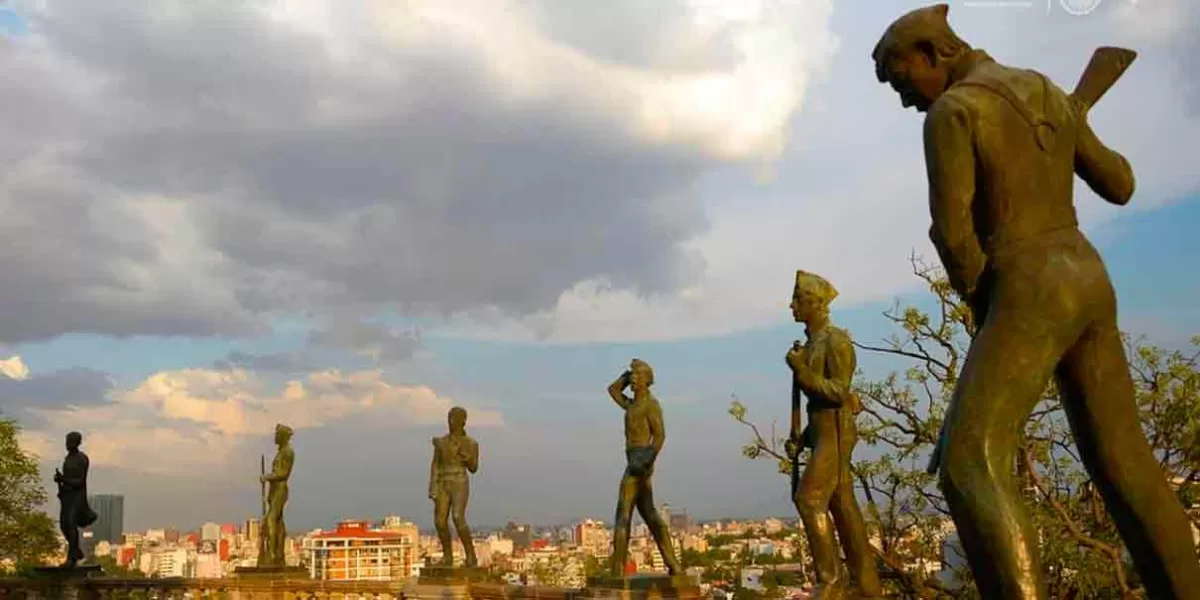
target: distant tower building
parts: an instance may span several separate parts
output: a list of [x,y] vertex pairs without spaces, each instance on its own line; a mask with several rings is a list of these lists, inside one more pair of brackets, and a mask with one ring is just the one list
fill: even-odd
[[252,544],[257,544],[261,533],[261,525],[259,519],[255,518],[251,518],[246,521],[243,531],[246,541]]
[[90,506],[97,514],[97,521],[87,529],[81,542],[86,555],[92,555],[100,542],[106,542],[110,545],[119,545],[123,543],[123,495],[108,494],[89,495],[88,501]]
[[219,524],[208,522],[201,527],[200,537],[202,541],[218,541],[221,537],[221,527]]
[[418,551],[420,543],[420,533],[417,525],[398,516],[387,516],[383,522],[382,531],[399,533],[405,541],[401,550],[401,560],[405,573],[404,577],[412,577],[418,574],[420,567],[418,560]]
[[574,533],[575,543],[589,555],[598,556],[607,554],[611,541],[611,535],[604,523],[591,519],[586,519],[576,524]]
[[687,511],[685,510],[681,512],[671,514],[667,522],[672,533],[678,535],[692,532],[694,524]]

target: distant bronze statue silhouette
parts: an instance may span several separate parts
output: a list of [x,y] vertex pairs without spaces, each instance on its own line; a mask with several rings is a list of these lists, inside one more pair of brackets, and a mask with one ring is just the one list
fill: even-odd
[[435,525],[443,552],[442,566],[453,567],[453,538],[449,526],[449,519],[452,514],[457,535],[464,548],[465,566],[472,568],[478,566],[472,535],[466,519],[466,513],[470,494],[469,475],[477,472],[479,465],[479,444],[465,433],[467,411],[460,407],[453,407],[448,414],[449,433],[444,436],[431,439],[434,449],[429,482],[429,498],[434,501]]
[[54,480],[57,485],[57,496],[60,502],[60,512],[59,519],[60,529],[68,545],[68,554],[62,568],[73,568],[85,558],[80,543],[80,528],[88,527],[96,521],[98,516],[88,505],[87,480],[90,463],[88,456],[79,449],[82,442],[82,435],[75,430],[66,435],[66,453],[61,470],[55,469]]
[[[635,507],[649,529],[670,575],[682,574],[683,570],[675,553],[667,525],[654,505],[652,479],[655,462],[664,445],[666,436],[661,406],[649,390],[654,382],[654,374],[650,364],[638,359],[633,359],[629,368],[608,387],[609,395],[625,413],[624,423],[627,465],[621,480],[614,527],[614,543],[610,572],[611,577],[622,577],[627,559],[633,512]],[[632,389],[633,398],[623,393],[626,388]]]
[[260,481],[268,486],[267,497],[267,508],[263,523],[263,540],[259,547],[258,567],[284,567],[286,558],[285,548],[286,538],[286,528],[284,518],[284,509],[289,497],[288,481],[292,472],[295,456],[290,443],[294,431],[286,425],[278,424],[275,429],[274,441],[278,449],[272,463],[271,472],[261,476]]
[[1141,432],[1134,388],[1118,327],[1115,293],[1100,255],[1078,228],[1073,201],[1074,175],[1079,175],[1097,195],[1116,206],[1128,203],[1134,191],[1134,176],[1126,158],[1106,147],[1088,125],[1088,110],[1124,71],[1136,54],[1117,48],[1099,48],[1070,96],[1038,72],[1004,66],[960,39],[947,24],[948,5],[941,4],[909,12],[890,25],[873,51],[877,78],[898,92],[903,105],[925,113],[924,142],[932,223],[930,234],[954,290],[970,305],[978,327],[955,391],[931,470],[940,469],[940,482],[981,595],[986,599],[1045,599],[1048,593],[1039,558],[1038,536],[1020,496],[1015,471],[1018,437],[1051,377],[1055,378],[1082,460],[1107,506],[1150,598],[1195,598],[1200,592],[1200,573],[1189,522]]
[[[883,593],[874,557],[870,548],[864,519],[855,497],[851,472],[851,457],[857,440],[856,413],[862,408],[851,386],[856,367],[856,357],[850,334],[830,323],[829,308],[838,291],[819,275],[797,270],[791,305],[794,321],[805,324],[807,341],[801,346],[798,341],[785,356],[793,375],[793,411],[787,450],[795,466],[804,447],[813,449],[803,473],[793,472],[792,489],[793,500],[803,523],[820,591],[817,597],[824,599],[848,597],[851,586],[840,564],[840,552],[834,534],[835,527],[858,590],[854,597],[880,597]],[[801,392],[808,400],[806,409],[809,423],[802,431],[799,398]]]

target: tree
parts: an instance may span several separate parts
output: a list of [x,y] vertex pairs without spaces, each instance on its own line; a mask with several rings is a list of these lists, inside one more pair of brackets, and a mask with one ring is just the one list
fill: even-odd
[[[908,596],[963,598],[975,592],[963,562],[948,579],[933,576],[954,548],[946,543],[949,511],[933,477],[924,472],[975,327],[970,311],[952,291],[942,272],[913,256],[913,270],[932,296],[932,311],[897,304],[883,314],[900,330],[878,346],[854,343],[862,351],[881,353],[910,363],[903,374],[893,373],[881,380],[855,383],[865,407],[858,419],[861,445],[884,451],[880,458],[856,461],[852,470],[874,532],[873,543],[891,591]],[[1051,383],[1027,424],[1015,467],[1042,537],[1042,556],[1053,598],[1123,598],[1135,593],[1140,586],[1130,568],[1124,548],[1078,456],[1056,390]],[[1144,432],[1155,450],[1166,478],[1176,483],[1185,505],[1192,506],[1200,496],[1200,338],[1192,338],[1193,352],[1169,351],[1125,336]],[[789,473],[791,464],[784,451],[784,438],[767,434],[747,417],[746,409],[735,397],[729,410],[732,417],[749,428],[752,440],[743,450],[748,459],[772,458],[783,475]],[[1192,514],[1193,521],[1200,525],[1200,514]]]
[[18,443],[19,425],[12,418],[0,418],[0,571],[13,570],[30,564],[41,564],[59,549],[59,541],[55,523],[40,508],[48,499],[40,479],[36,458],[22,449]]
[[599,576],[608,573],[610,570],[612,562],[611,556],[596,557],[598,556],[587,555],[584,559],[583,566],[583,570],[585,578],[589,578]]

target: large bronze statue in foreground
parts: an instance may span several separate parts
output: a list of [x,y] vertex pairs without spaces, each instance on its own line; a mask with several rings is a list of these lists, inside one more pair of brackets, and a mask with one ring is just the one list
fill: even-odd
[[431,439],[434,448],[429,481],[429,498],[434,501],[435,525],[443,553],[442,566],[453,567],[453,538],[449,526],[449,519],[452,514],[458,537],[464,548],[466,566],[472,568],[478,566],[472,535],[466,520],[466,512],[470,493],[469,476],[479,469],[479,445],[465,431],[467,411],[460,407],[453,407],[448,414],[448,435]]
[[[627,465],[621,481],[614,526],[614,542],[611,571],[611,577],[621,577],[627,560],[633,509],[636,508],[649,530],[671,575],[682,574],[683,570],[674,552],[672,539],[667,526],[654,504],[651,480],[655,462],[665,442],[665,430],[662,411],[657,399],[649,392],[654,380],[653,371],[649,364],[639,359],[633,359],[629,368],[608,387],[608,394],[624,411]],[[632,388],[633,397],[625,396],[625,388]]]
[[[855,497],[850,469],[853,450],[857,440],[855,417],[860,402],[850,387],[856,367],[856,357],[849,333],[830,324],[829,308],[838,291],[826,280],[812,273],[798,270],[790,309],[796,322],[805,324],[807,341],[802,347],[798,342],[787,355],[786,361],[793,374],[793,401],[788,453],[794,465],[804,447],[813,449],[802,476],[793,470],[792,495],[806,534],[822,599],[843,598],[851,587],[840,564],[840,553],[834,534],[835,527],[861,598],[879,597],[883,594],[874,558],[868,543],[864,519]],[[807,399],[808,426],[801,432],[799,398],[801,391]]]
[[890,84],[906,106],[926,113],[924,132],[932,227],[930,234],[954,290],[971,306],[978,328],[953,396],[940,445],[940,481],[979,589],[985,599],[1045,599],[1047,593],[1038,553],[1038,537],[1020,497],[1014,471],[1019,434],[1052,375],[1056,379],[1080,454],[1101,494],[1151,598],[1194,598],[1200,591],[1200,573],[1188,520],[1140,431],[1134,388],[1117,324],[1116,297],[1100,255],[1078,229],[1072,195],[1076,173],[1105,201],[1124,206],[1132,196],[1135,178],[1123,156],[1103,145],[1089,126],[1086,113],[1133,59],[1133,52],[1101,48],[1070,96],[1039,73],[1003,66],[957,37],[947,23],[948,6],[942,4],[911,12],[890,25],[873,52],[878,80]]
[[294,431],[286,425],[278,424],[275,429],[274,441],[277,446],[277,452],[272,462],[271,472],[262,474],[260,480],[266,487],[266,506],[262,529],[263,540],[261,541],[257,564],[259,568],[270,567],[284,567],[286,558],[285,546],[286,538],[286,528],[284,518],[284,509],[289,497],[288,481],[292,472],[295,457],[290,442]]

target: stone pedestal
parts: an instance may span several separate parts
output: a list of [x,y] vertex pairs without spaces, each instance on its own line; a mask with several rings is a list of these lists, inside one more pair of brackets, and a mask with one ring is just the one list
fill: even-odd
[[34,569],[34,578],[40,583],[32,586],[27,595],[30,600],[80,600],[87,597],[78,586],[72,583],[82,579],[101,577],[105,574],[99,565],[78,565],[74,567],[38,567]]
[[471,597],[470,590],[471,583],[484,581],[488,572],[481,568],[432,566],[427,566],[422,569],[410,596],[418,600],[467,600]]
[[694,600],[701,598],[699,586],[692,578],[685,574],[674,575],[650,573],[619,577],[608,576],[589,578],[585,596],[599,600]]
[[240,579],[246,579],[266,581],[301,580],[310,580],[310,572],[305,567],[281,566],[256,566],[254,567],[237,567],[234,572],[234,577]]

